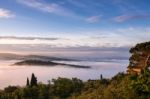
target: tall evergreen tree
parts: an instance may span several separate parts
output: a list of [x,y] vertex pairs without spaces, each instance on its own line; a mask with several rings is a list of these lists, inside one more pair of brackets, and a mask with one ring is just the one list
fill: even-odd
[[101,73],[100,78],[101,81],[103,79],[103,75]]
[[32,86],[30,87],[34,86],[37,86],[37,79],[34,74],[35,73],[32,73],[30,85]]
[[27,76],[27,81],[26,86],[27,86],[31,85],[29,84],[29,80]]

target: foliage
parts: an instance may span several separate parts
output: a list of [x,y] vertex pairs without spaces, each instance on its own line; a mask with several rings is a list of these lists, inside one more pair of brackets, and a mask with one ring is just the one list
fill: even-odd
[[132,54],[129,60],[130,61],[129,66],[129,67],[133,67],[140,66],[144,68],[149,66],[150,64],[150,41],[148,42],[146,42],[138,44],[134,47],[133,46],[130,50],[131,55]]
[[21,87],[11,86],[7,87],[3,90],[0,91],[0,99],[68,99],[115,99],[149,99],[150,97],[150,71],[148,70],[139,76],[137,75],[128,75],[123,73],[119,73],[111,79],[107,79],[89,80],[85,82],[82,81],[82,80],[75,78],[70,79],[66,78],[62,78],[54,79],[50,82],[52,83],[46,84],[38,83],[37,86],[32,86]]
[[149,70],[145,70],[141,75],[137,76],[135,80],[133,80],[131,86],[133,90],[135,90],[138,94],[142,94],[140,93],[147,95],[149,95],[150,93],[150,71]]

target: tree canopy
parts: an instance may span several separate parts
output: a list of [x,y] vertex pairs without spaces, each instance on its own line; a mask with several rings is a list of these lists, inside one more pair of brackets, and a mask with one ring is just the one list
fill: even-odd
[[135,68],[139,68],[144,69],[149,67],[150,65],[150,42],[146,42],[144,43],[140,43],[136,45],[136,46],[131,48],[130,50],[131,56],[129,60],[130,61],[129,64],[128,68],[130,69]]

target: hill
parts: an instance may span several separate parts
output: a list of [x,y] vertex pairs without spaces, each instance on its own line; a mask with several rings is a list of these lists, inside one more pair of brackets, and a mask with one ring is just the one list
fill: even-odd
[[70,67],[79,68],[92,68],[90,66],[86,66],[76,65],[61,63],[58,63],[50,61],[38,60],[22,60],[24,61],[17,62],[12,65],[14,65],[23,66],[21,65],[34,66],[54,66],[61,65]]

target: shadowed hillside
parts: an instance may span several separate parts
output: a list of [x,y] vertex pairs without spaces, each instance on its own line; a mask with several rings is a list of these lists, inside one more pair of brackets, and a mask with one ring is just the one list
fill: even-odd
[[24,65],[29,66],[54,66],[61,65],[70,67],[79,68],[92,68],[90,66],[86,66],[76,65],[71,64],[59,63],[49,61],[39,60],[23,60],[25,61],[17,62],[14,64],[12,65],[16,65],[20,66]]

